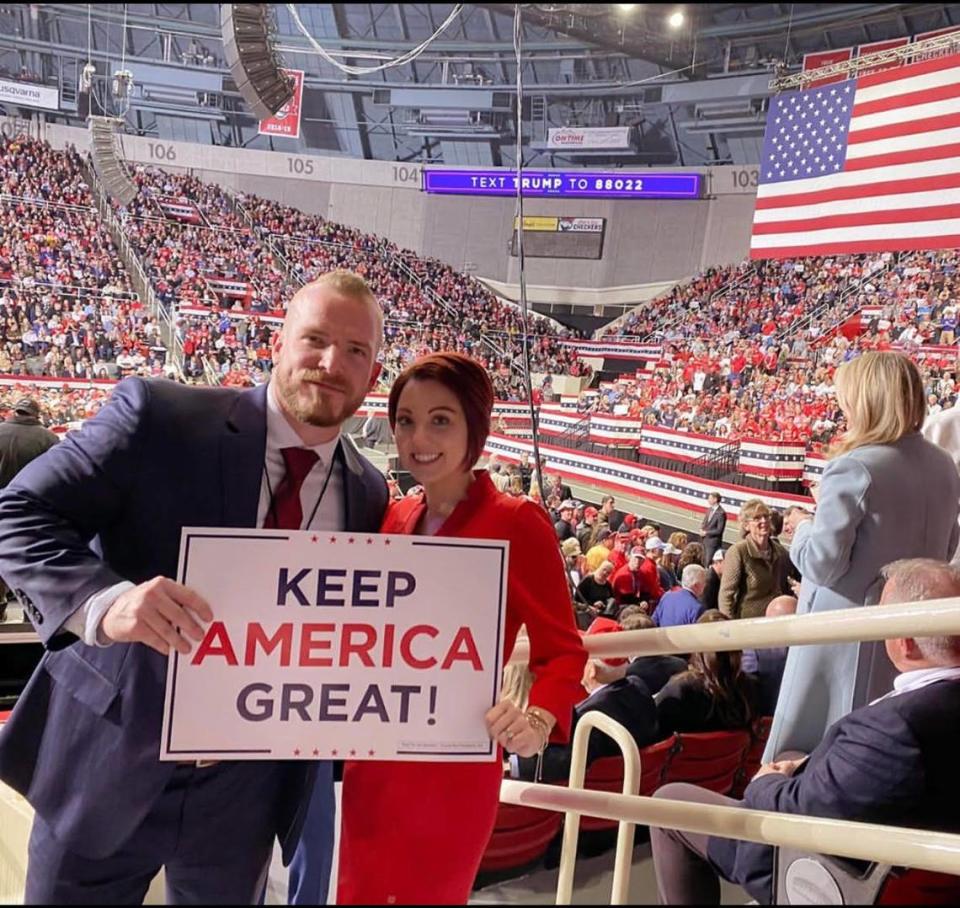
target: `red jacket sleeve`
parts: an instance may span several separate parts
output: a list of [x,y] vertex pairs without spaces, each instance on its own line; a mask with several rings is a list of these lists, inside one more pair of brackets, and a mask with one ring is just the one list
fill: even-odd
[[515,513],[511,529],[508,592],[508,607],[526,627],[530,643],[530,669],[535,679],[529,697],[529,703],[547,710],[558,719],[551,740],[562,743],[569,739],[573,707],[587,695],[581,684],[586,654],[575,625],[574,614],[562,559],[554,530],[544,510],[533,502],[525,501]]
[[647,592],[651,600],[651,604],[658,602],[664,592],[661,586],[659,578],[659,573],[654,562],[645,558],[642,563],[641,570],[644,576],[646,582]]
[[633,578],[627,567],[625,566],[616,571],[612,576],[610,582],[613,588],[618,603],[624,598],[633,594],[634,590]]

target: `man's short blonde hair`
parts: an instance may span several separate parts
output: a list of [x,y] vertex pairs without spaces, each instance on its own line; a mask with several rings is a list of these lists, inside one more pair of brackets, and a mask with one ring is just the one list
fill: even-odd
[[377,300],[367,281],[360,275],[346,269],[337,269],[326,273],[304,286],[304,291],[322,287],[330,287],[342,295],[351,298],[367,298]]
[[349,299],[368,304],[375,313],[378,327],[378,335],[376,339],[376,350],[383,345],[384,314],[379,302],[371,287],[361,275],[346,269],[336,269],[320,276],[298,290],[288,306],[288,312],[294,307],[298,300],[309,296],[312,291],[328,288]]

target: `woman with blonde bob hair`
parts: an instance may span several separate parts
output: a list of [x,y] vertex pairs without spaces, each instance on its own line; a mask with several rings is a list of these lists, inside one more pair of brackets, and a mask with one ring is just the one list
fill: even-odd
[[829,456],[833,458],[867,445],[893,444],[908,434],[919,432],[926,417],[926,401],[921,373],[913,362],[901,354],[885,352],[869,352],[841,365],[835,373],[834,382],[839,405],[846,418],[848,429],[839,441],[829,449]]
[[[957,521],[960,510],[960,475],[950,456],[920,435],[926,408],[921,375],[916,365],[903,354],[871,351],[839,367],[834,380],[839,404],[849,428],[834,448],[819,486],[811,489],[818,504],[815,516],[803,508],[792,508],[785,518],[785,535],[793,537],[789,556],[802,575],[797,614],[853,608],[878,602],[882,567],[898,559],[925,557],[947,562],[955,550],[960,532]],[[812,751],[830,725],[848,712],[890,691],[895,673],[880,643],[807,645],[790,648],[773,725],[764,758],[768,762],[786,750]]]

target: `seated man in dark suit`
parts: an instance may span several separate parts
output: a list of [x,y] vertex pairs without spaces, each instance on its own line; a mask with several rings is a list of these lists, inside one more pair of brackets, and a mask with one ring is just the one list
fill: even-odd
[[[686,657],[670,655],[647,655],[632,658],[628,663],[616,666],[602,663],[596,664],[595,676],[597,683],[608,684],[628,676],[636,677],[643,681],[651,695],[655,696],[673,676],[685,671],[688,666]],[[629,631],[657,628],[652,618],[643,612],[639,606],[627,606],[621,612],[618,620],[622,630]]]
[[723,548],[718,548],[712,556],[703,590],[700,597],[704,610],[719,609],[719,594],[725,554]]
[[[753,675],[758,682],[761,714],[765,716],[773,716],[776,707],[788,652],[788,647],[770,647],[761,649],[743,649],[741,660],[741,669],[746,673]],[[765,617],[777,617],[796,614],[797,599],[792,596],[778,596],[769,603],[765,611]]]
[[[644,681],[651,694],[655,696],[673,676],[685,671],[687,667],[687,656],[669,655],[645,655],[632,658],[625,668],[625,675],[637,677]],[[628,618],[621,616],[620,622],[624,631],[656,628],[655,624],[650,616],[642,613],[633,615]]]
[[[960,636],[886,640],[886,653],[899,672],[892,693],[853,711],[830,727],[820,745],[808,756],[764,765],[749,784],[741,802],[684,783],[661,787],[655,796],[692,802],[960,833],[960,790],[956,783],[955,761],[960,745]],[[719,877],[740,884],[762,905],[773,901],[773,846],[657,828],[651,830],[651,842],[661,904],[720,904]],[[960,568],[927,558],[894,562],[885,569],[886,584],[880,602],[885,604],[960,596]]]
[[[575,707],[571,739],[577,723],[583,715],[591,711],[599,710],[625,726],[641,748],[658,740],[656,714],[653,698],[643,681],[631,675],[609,683],[597,682],[597,662],[588,661],[584,675],[584,687],[592,693]],[[549,744],[544,752],[540,782],[565,782],[569,776],[572,749],[570,745]],[[587,753],[587,766],[600,757],[619,756],[621,752],[615,741],[605,734],[594,732],[590,735]],[[511,777],[531,781],[535,778],[538,757],[523,758],[512,755],[510,759]]]

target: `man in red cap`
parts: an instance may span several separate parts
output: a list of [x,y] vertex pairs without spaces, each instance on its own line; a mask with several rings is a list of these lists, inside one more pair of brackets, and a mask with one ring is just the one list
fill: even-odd
[[628,533],[615,533],[613,548],[608,558],[617,570],[626,565],[628,558],[627,554],[630,538]]
[[590,547],[589,543],[594,530],[599,512],[598,509],[592,506],[588,506],[584,509],[582,522],[576,528],[576,535],[583,552],[587,552]]
[[651,612],[659,600],[662,592],[654,563],[644,557],[644,550],[638,547],[631,550],[627,564],[615,572],[611,581],[618,604],[622,605],[646,602],[648,612]]

